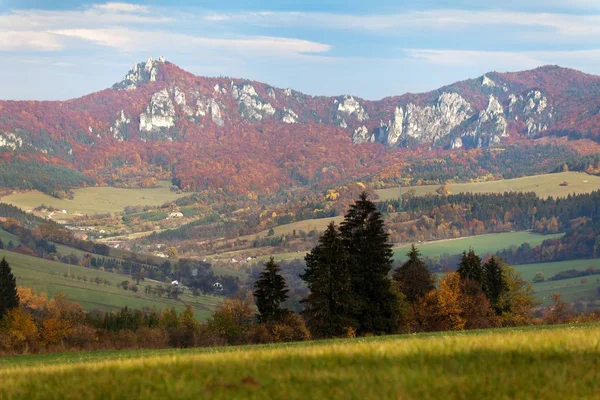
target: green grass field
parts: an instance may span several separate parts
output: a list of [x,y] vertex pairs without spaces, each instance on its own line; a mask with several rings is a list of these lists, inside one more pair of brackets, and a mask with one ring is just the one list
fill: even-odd
[[[144,286],[148,284],[154,285],[159,282],[141,282],[138,293],[130,292],[116,286],[124,280],[133,280],[124,275],[100,271],[95,269],[49,261],[16,253],[0,250],[0,257],[6,257],[17,280],[18,285],[32,288],[39,292],[45,292],[51,297],[60,292],[67,295],[73,300],[81,304],[83,308],[89,311],[94,309],[109,310],[117,310],[126,306],[133,308],[153,308],[160,310],[170,307],[174,307],[180,312],[184,310],[186,304],[192,306],[196,317],[201,320],[207,319],[221,299],[211,296],[199,296],[183,295],[180,301],[144,295]],[[89,282],[96,277],[110,281],[111,286]],[[64,277],[65,273],[77,276],[87,277],[87,282]]]
[[[31,191],[17,192],[0,198],[1,202],[11,204],[25,210],[32,209],[43,204],[67,211],[69,216],[75,213],[88,214],[111,213],[122,212],[125,206],[148,205],[158,206],[176,199],[188,195],[184,193],[178,194],[169,190],[169,182],[160,182],[160,186],[156,188],[144,188],[128,189],[109,187],[93,187],[74,189],[75,196],[73,200],[55,198],[38,191]],[[57,218],[63,215],[58,213]]]
[[596,399],[600,397],[600,326],[596,325],[567,326],[379,337],[345,340],[309,342],[266,346],[157,351],[135,351],[59,354],[0,358],[0,393],[6,399],[64,399],[197,398],[224,399],[241,398],[264,399],[473,399]]
[[[513,179],[485,182],[454,184],[447,185],[453,194],[462,193],[501,193],[514,191],[519,192],[535,192],[540,198],[546,198],[550,196],[557,197],[565,197],[570,194],[577,193],[589,193],[596,190],[600,190],[600,176],[595,176],[577,172],[565,172],[561,173],[540,175]],[[414,188],[416,195],[434,194],[441,185],[426,185],[422,186],[402,187],[402,194]],[[398,198],[400,194],[400,188],[392,188],[390,189],[383,189],[374,191],[379,197],[379,201],[394,200]],[[564,181],[568,182],[569,186],[558,186]]]
[[[490,252],[494,253],[500,250],[508,248],[512,246],[519,246],[524,243],[528,243],[533,246],[540,245],[544,240],[562,236],[562,234],[554,235],[542,235],[529,232],[509,232],[505,233],[490,234],[464,238],[415,244],[423,256],[434,257],[444,254],[454,255],[473,248],[477,253],[482,255]],[[406,259],[406,253],[410,250],[410,245],[405,245],[394,248],[394,259],[402,261]]]
[[[551,294],[560,293],[563,300],[574,302],[580,300],[592,300],[600,298],[597,291],[600,286],[600,275],[593,275],[591,276],[583,277],[554,281],[548,281],[537,283],[533,283],[533,287],[536,293],[536,297],[542,301],[545,306],[551,303]],[[538,271],[544,273],[546,279],[550,278],[557,273],[571,269],[584,270],[591,265],[600,268],[600,259],[594,259],[592,260],[573,260],[558,262],[518,265],[513,267],[520,272],[523,278],[531,282]]]

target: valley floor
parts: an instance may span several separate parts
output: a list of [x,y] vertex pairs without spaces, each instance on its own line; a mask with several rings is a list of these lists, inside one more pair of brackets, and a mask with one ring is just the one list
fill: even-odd
[[0,358],[0,392],[4,398],[50,399],[57,398],[81,399],[104,398],[118,399],[191,398],[227,399],[236,398],[276,398],[297,399],[314,398],[375,399],[433,399],[442,397],[446,399],[498,398],[591,399],[600,397],[600,325],[593,325],[537,327],[449,333],[409,335],[271,345],[206,349],[55,354]]

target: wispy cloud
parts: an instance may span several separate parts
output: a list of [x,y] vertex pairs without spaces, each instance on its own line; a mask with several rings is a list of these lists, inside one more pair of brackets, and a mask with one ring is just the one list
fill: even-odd
[[483,27],[518,27],[525,30],[534,30],[538,32],[540,28],[545,28],[557,35],[572,37],[578,39],[592,35],[600,36],[600,15],[584,15],[553,13],[536,13],[509,11],[445,10],[415,11],[403,13],[389,14],[359,15],[324,13],[290,12],[269,12],[217,13],[206,15],[204,19],[209,22],[227,22],[244,23],[267,27],[318,27],[322,29],[372,31],[384,33],[405,33],[411,30],[443,31],[469,28],[473,27],[479,29]]
[[41,51],[45,52],[50,51],[57,51],[63,49],[64,47],[60,40],[54,35],[46,32],[28,31],[2,31],[0,34],[0,51],[14,52],[21,51]]
[[425,49],[404,49],[407,58],[421,61],[432,64],[446,66],[478,67],[487,70],[512,70],[534,68],[541,65],[554,64],[566,66],[579,67],[593,65],[600,63],[600,49],[561,51],[537,51],[515,52],[491,51],[473,51],[442,49],[437,50]]
[[165,31],[147,31],[118,28],[108,28],[106,29],[66,29],[50,31],[52,34],[92,42],[97,45],[109,47],[123,51],[130,51],[137,50],[152,51],[157,48],[166,48],[173,52],[178,51],[198,51],[204,49],[220,52],[234,51],[238,53],[250,53],[254,55],[289,56],[314,53],[324,53],[332,50],[330,45],[300,39],[262,36],[229,38],[229,39],[200,37],[190,35],[173,33]]
[[110,2],[105,4],[97,4],[93,5],[93,9],[107,10],[112,11],[132,13],[133,12],[140,12],[145,13],[149,12],[148,6],[144,6],[135,4],[124,3],[118,2]]

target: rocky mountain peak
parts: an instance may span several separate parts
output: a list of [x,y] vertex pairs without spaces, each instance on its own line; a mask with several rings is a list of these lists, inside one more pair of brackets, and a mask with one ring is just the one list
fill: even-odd
[[147,82],[152,82],[156,81],[158,71],[161,65],[165,63],[165,58],[161,55],[158,60],[154,60],[153,57],[149,57],[147,61],[134,64],[123,79],[123,80],[113,85],[113,90],[134,90],[141,84]]

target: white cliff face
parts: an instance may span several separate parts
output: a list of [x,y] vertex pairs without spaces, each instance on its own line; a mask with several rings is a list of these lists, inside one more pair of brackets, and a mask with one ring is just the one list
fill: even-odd
[[508,136],[507,130],[508,124],[506,120],[503,107],[495,96],[490,95],[486,109],[481,111],[479,114],[474,132],[467,133],[467,135],[473,136],[478,147],[487,146],[498,143],[500,142],[502,137]]
[[548,129],[548,124],[551,123],[553,110],[549,105],[549,99],[539,91],[535,90],[528,93],[524,100],[525,104],[522,111],[526,119],[527,135],[533,135]]
[[8,133],[0,132],[0,148],[8,148],[14,151],[15,150],[22,147],[23,145],[23,140],[19,137],[12,133]]
[[212,121],[218,126],[220,127],[224,126],[224,121],[222,117],[221,111],[219,106],[215,99],[210,99],[208,103],[208,109],[210,112]]
[[398,142],[402,136],[404,129],[404,110],[400,107],[396,107],[393,119],[390,124],[385,144],[389,146],[395,146]]
[[121,142],[126,138],[127,130],[127,126],[132,122],[128,117],[127,119],[123,110],[121,110],[120,114],[111,127],[110,130],[114,138]]
[[183,114],[184,114],[189,117],[193,116],[194,115],[194,111],[191,107],[187,105],[186,100],[186,96],[184,92],[178,87],[175,87],[173,90],[174,98],[175,102],[180,108]]
[[359,102],[351,96],[344,96],[341,102],[338,103],[337,112],[343,114],[347,116],[351,116],[355,117],[359,121],[364,121],[369,119],[369,116]]
[[121,82],[116,83],[112,88],[116,90],[135,90],[141,83],[148,82],[152,82],[156,81],[159,65],[159,64],[164,63],[164,59],[155,62],[151,56],[145,63],[139,63],[134,65]]
[[403,139],[410,139],[418,143],[429,143],[434,144],[440,140],[448,136],[452,130],[461,124],[472,115],[472,110],[470,104],[457,93],[448,93],[444,92],[439,97],[436,104],[425,106],[418,106],[411,103],[407,105],[405,110],[401,107],[396,108],[393,119],[388,126],[387,137],[384,141],[388,146],[395,146]]
[[496,83],[485,75],[484,75],[482,79],[482,86],[487,87],[495,87],[497,86]]
[[170,128],[175,125],[175,110],[174,105],[166,88],[153,94],[145,113],[140,114],[140,123],[139,130],[147,132],[158,131]]
[[375,137],[374,135],[369,133],[368,129],[363,125],[355,130],[353,135],[352,138],[352,142],[355,144],[359,144],[364,143],[371,142],[375,141]]
[[270,103],[263,102],[253,86],[249,84],[245,84],[243,85],[232,85],[232,97],[237,100],[242,117],[252,120],[261,121],[265,115],[270,116],[275,114],[276,110]]
[[284,115],[282,119],[283,122],[288,124],[292,124],[297,123],[299,118],[297,114],[292,110],[288,108],[284,108]]
[[288,97],[292,95],[292,90],[290,88],[286,88],[284,91],[284,95]]
[[223,120],[220,107],[217,101],[213,98],[198,98],[196,104],[197,109],[195,115],[198,116],[203,117],[210,113],[212,121],[217,125],[221,127],[224,126],[224,120]]

